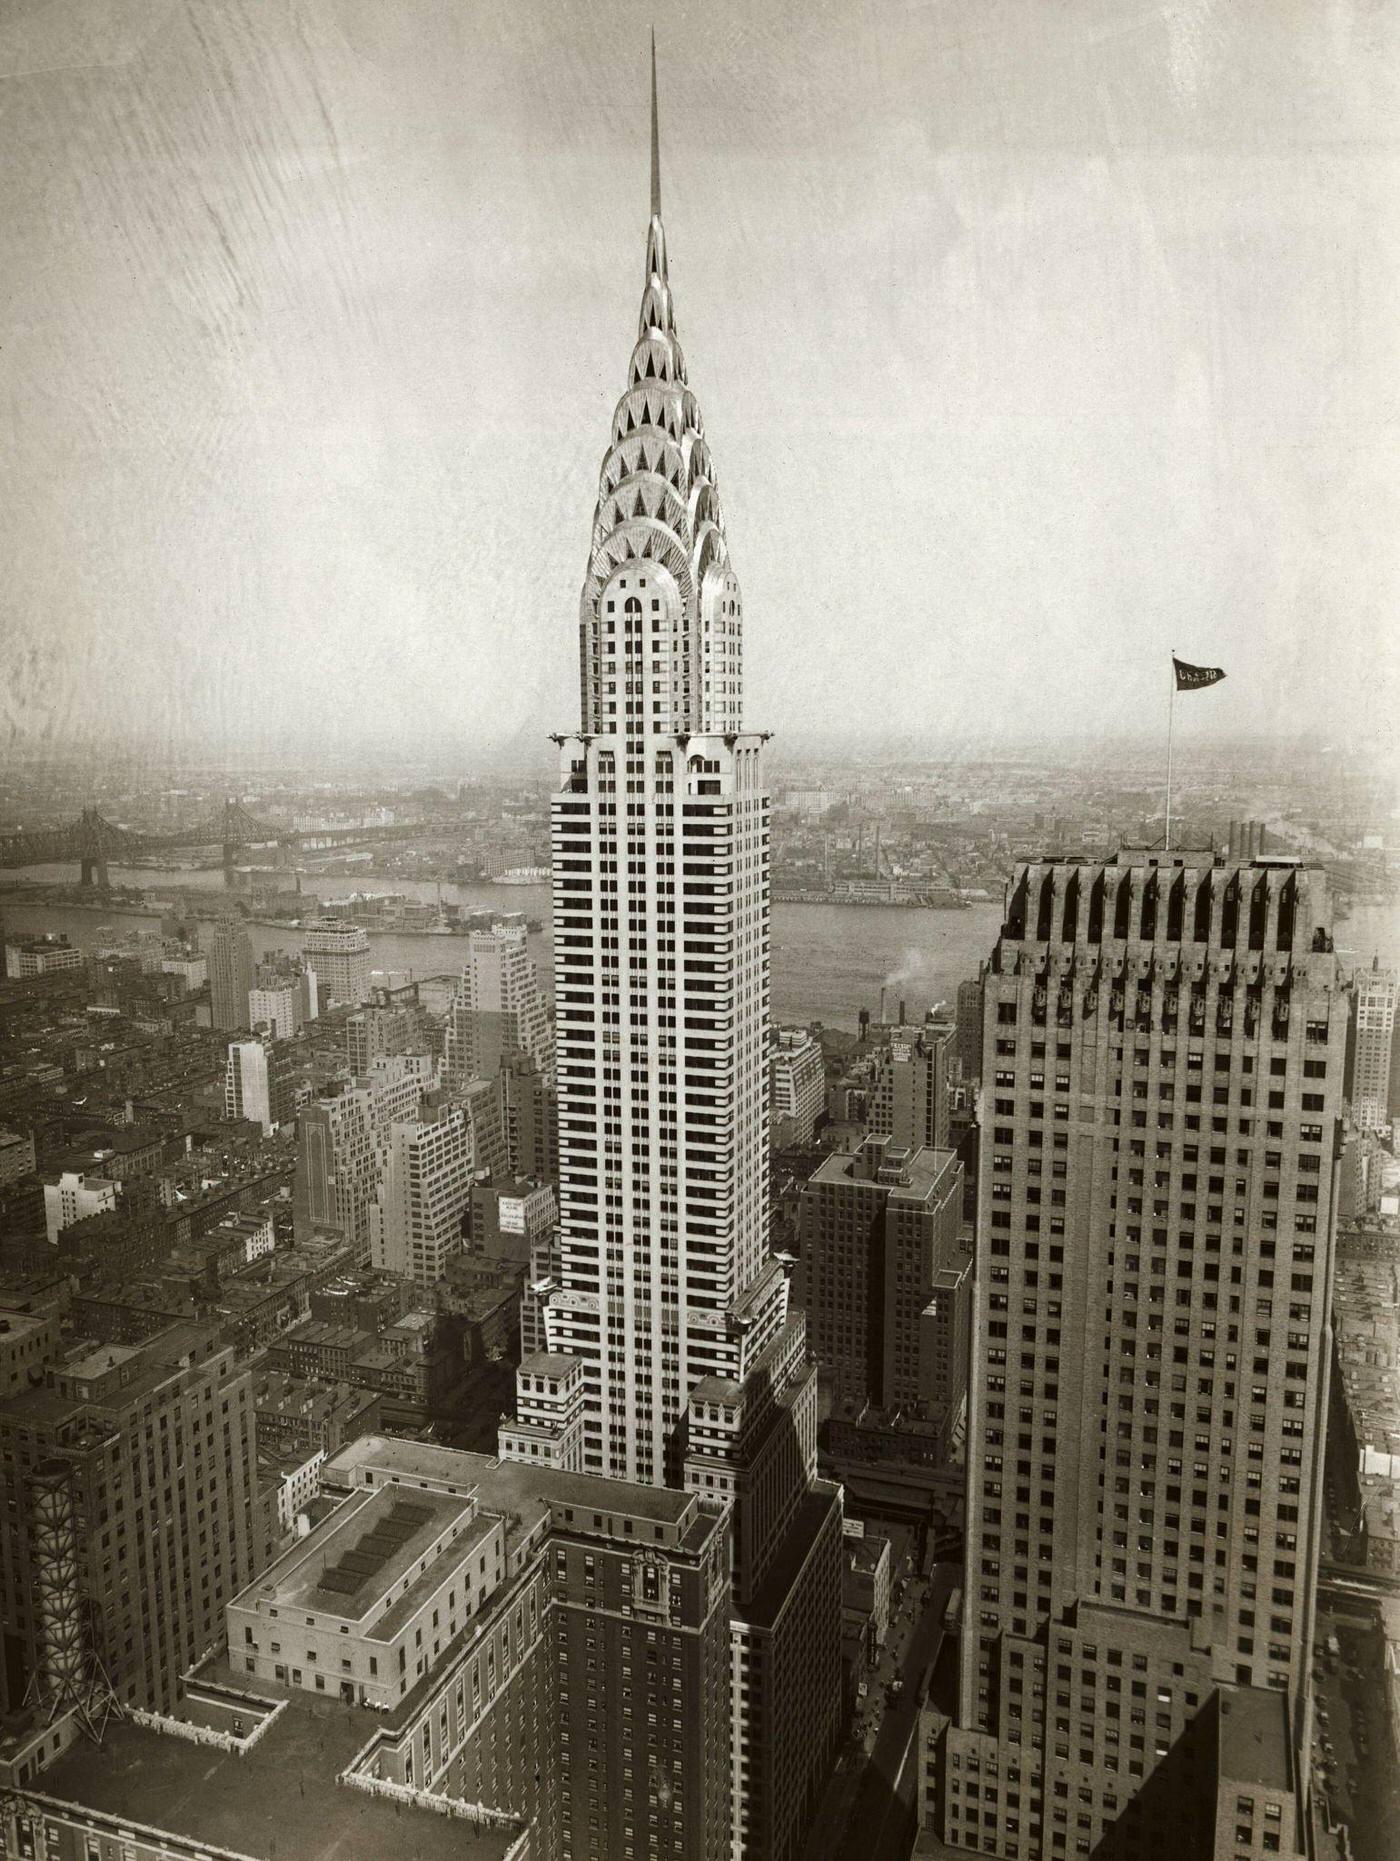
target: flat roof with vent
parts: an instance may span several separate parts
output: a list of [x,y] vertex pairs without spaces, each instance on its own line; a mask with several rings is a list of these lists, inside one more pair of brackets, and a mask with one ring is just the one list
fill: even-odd
[[427,1557],[430,1567],[444,1551],[443,1539],[457,1552],[481,1534],[473,1528],[477,1509],[475,1499],[385,1487],[349,1501],[314,1534],[289,1548],[239,1600],[256,1608],[288,1608],[361,1623],[407,1582],[410,1589],[420,1574],[418,1567]]

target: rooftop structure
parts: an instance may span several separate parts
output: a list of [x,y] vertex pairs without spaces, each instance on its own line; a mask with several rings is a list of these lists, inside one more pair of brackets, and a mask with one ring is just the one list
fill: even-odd
[[[10,1813],[71,1829],[76,1841],[89,1833],[115,1841],[143,1835],[160,1844],[157,1853],[184,1861],[251,1861],[295,1854],[299,1861],[382,1861],[399,1854],[417,1861],[507,1861],[522,1826],[504,1817],[477,1820],[416,1809],[407,1793],[348,1787],[340,1780],[382,1728],[379,1716],[366,1708],[328,1707],[313,1696],[261,1684],[249,1694],[243,1679],[229,1671],[221,1677],[234,1691],[221,1711],[211,1674],[211,1705],[189,1702],[190,1724],[231,1736],[234,1723],[241,1725],[235,1745],[199,1742],[122,1720],[109,1724],[99,1754],[83,1743],[70,1751]],[[255,1743],[245,1739],[257,1727]]]

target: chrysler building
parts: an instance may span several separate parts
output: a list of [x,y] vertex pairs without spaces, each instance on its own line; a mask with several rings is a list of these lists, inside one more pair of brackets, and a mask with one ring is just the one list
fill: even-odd
[[769,805],[762,774],[763,737],[742,729],[742,600],[726,543],[716,475],[677,336],[662,221],[653,53],[650,217],[638,333],[604,453],[580,615],[581,727],[560,739],[560,779],[552,810],[560,1227],[555,1245],[535,1259],[521,1329],[543,1345],[521,1359],[516,1414],[499,1432],[501,1458],[688,1491],[727,1516],[730,1595],[730,1854],[733,1861],[798,1861],[840,1724],[841,1490],[816,1477],[817,1373],[781,1262],[768,1256]]
[[651,206],[637,335],[604,452],[579,618],[580,728],[560,739],[560,779],[552,810],[561,1225],[552,1278],[536,1287],[550,1351],[584,1360],[583,1470],[655,1483],[680,1482],[687,1394],[705,1376],[740,1382],[787,1317],[784,1273],[768,1259],[766,1049],[769,1009],[769,804],[762,777],[762,736],[742,729],[742,599],[725,538],[716,472],[676,329],[660,200],[660,169],[653,81]]

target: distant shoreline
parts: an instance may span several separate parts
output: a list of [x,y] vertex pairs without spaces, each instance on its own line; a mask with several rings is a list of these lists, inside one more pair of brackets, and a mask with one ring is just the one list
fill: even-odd
[[775,891],[772,896],[772,903],[863,909],[868,908],[886,908],[906,910],[967,910],[976,905],[996,902],[989,896],[984,899],[908,899],[852,898],[819,893]]

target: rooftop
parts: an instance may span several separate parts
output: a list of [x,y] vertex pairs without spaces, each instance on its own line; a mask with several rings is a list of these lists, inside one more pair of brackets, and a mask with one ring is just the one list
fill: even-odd
[[854,1568],[874,1574],[890,1551],[890,1541],[883,1537],[870,1535],[845,1540],[845,1547],[848,1559]]
[[81,1739],[43,1779],[44,1795],[116,1818],[126,1827],[143,1824],[188,1839],[205,1849],[267,1859],[295,1856],[297,1861],[382,1861],[391,1854],[405,1861],[502,1861],[513,1838],[504,1832],[481,1831],[468,1821],[415,1810],[338,1784],[335,1778],[382,1725],[382,1717],[369,1711],[260,1683],[257,1694],[287,1701],[260,1741],[241,1756],[112,1719],[99,1749]]
[[772,1627],[782,1612],[798,1572],[811,1553],[820,1533],[826,1525],[839,1488],[828,1482],[817,1480],[804,1496],[788,1528],[778,1555],[763,1578],[756,1596],[739,1612],[745,1621],[760,1628]]
[[565,1378],[574,1372],[582,1374],[582,1360],[566,1353],[540,1351],[526,1354],[521,1358],[519,1369],[529,1374],[546,1376],[554,1378]]
[[877,1174],[869,1174],[863,1151],[837,1152],[828,1157],[809,1179],[812,1184],[855,1184],[887,1191],[891,1199],[923,1201],[931,1197],[950,1168],[959,1162],[955,1151],[926,1147],[903,1149],[890,1145],[887,1150],[889,1165],[879,1164],[877,1168],[898,1168],[907,1180],[897,1183],[883,1182]]
[[116,1343],[100,1344],[84,1341],[64,1357],[58,1367],[62,1374],[84,1382],[98,1378],[142,1355],[141,1347]]
[[422,1491],[407,1492],[403,1487],[384,1487],[347,1501],[339,1514],[313,1535],[294,1544],[242,1596],[243,1602],[313,1610],[351,1621],[363,1621],[455,1527],[453,1553],[460,1559],[467,1541],[459,1535],[472,1521],[474,1509],[470,1501]]
[[1283,1792],[1291,1788],[1286,1704],[1282,1695],[1270,1689],[1245,1687],[1222,1687],[1219,1696],[1220,1773],[1233,1781],[1253,1783]]
[[[362,1471],[397,1477],[400,1483],[435,1480],[450,1485],[459,1493],[474,1493],[481,1507],[497,1515],[515,1516],[528,1527],[559,1506],[579,1512],[578,1529],[588,1530],[592,1518],[610,1513],[657,1524],[683,1525],[697,1503],[694,1496],[681,1491],[514,1461],[410,1440],[369,1435],[347,1444],[324,1466],[323,1482],[347,1484]],[[427,1496],[427,1486],[415,1490],[414,1497]]]

